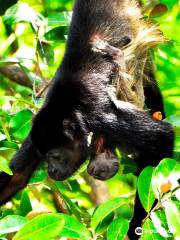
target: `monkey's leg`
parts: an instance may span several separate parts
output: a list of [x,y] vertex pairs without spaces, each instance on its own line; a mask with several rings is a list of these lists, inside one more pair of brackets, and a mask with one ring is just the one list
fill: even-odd
[[38,153],[36,149],[29,138],[27,138],[23,143],[20,149],[15,155],[12,160],[10,164],[10,167],[13,173],[13,175],[11,176],[5,173],[4,172],[0,173],[0,205],[6,202],[19,190],[25,187],[26,186],[29,179],[35,169],[42,158]]
[[[145,75],[148,79],[145,80],[144,92],[145,94],[145,100],[146,106],[150,109],[150,113],[153,114],[156,112],[160,111],[162,115],[162,118],[165,118],[165,114],[164,109],[162,96],[155,78],[153,68],[153,67],[149,65],[153,64],[149,60],[147,63],[146,61],[145,71]],[[128,233],[128,236],[132,239],[138,239],[138,235],[135,234],[135,230],[137,227],[141,227],[142,221],[147,215],[147,214],[142,205],[139,198],[138,192],[136,192],[135,200],[134,213],[133,217],[131,221],[130,226]],[[157,157],[148,155],[149,154],[143,153],[139,154],[137,161],[138,161],[138,172],[136,173],[137,177],[143,169],[149,165],[153,166],[157,166],[161,160],[162,159]]]

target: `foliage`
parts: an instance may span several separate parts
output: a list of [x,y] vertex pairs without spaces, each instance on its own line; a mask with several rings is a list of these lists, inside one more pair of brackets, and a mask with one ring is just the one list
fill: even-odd
[[[9,161],[29,132],[32,118],[43,102],[43,94],[55,72],[62,58],[69,24],[71,18],[72,0],[46,0],[40,1],[28,0],[0,1],[0,54],[0,166],[0,170],[12,175],[9,165]],[[48,178],[46,171],[46,163],[42,163],[30,180],[28,187],[17,194],[11,202],[1,207],[0,238],[20,240],[21,239],[60,239],[64,237],[74,239],[97,239],[120,240],[126,235],[133,210],[133,196],[135,191],[136,179],[132,173],[134,166],[129,159],[125,159],[117,149],[121,163],[121,167],[117,175],[104,183],[95,182],[100,188],[100,193],[95,189],[93,180],[86,174],[86,163],[74,176],[63,182],[56,182]],[[179,95],[180,80],[179,76],[180,58],[179,30],[180,18],[178,0],[160,0],[151,12],[147,12],[160,27],[170,41],[155,52],[156,72],[160,87],[164,96],[167,116],[166,120],[174,125],[176,132],[176,142],[174,152],[174,159],[163,159],[156,168],[148,167],[143,170],[137,182],[138,191],[142,205],[147,213],[142,225],[142,239],[154,239],[178,239],[180,235],[179,227],[180,215],[180,191],[179,187],[180,159],[180,121],[178,110],[180,106]],[[8,66],[14,67],[25,74],[27,81],[17,82],[10,73],[4,72]],[[103,194],[104,188],[109,200],[101,204],[95,209],[96,205]]]

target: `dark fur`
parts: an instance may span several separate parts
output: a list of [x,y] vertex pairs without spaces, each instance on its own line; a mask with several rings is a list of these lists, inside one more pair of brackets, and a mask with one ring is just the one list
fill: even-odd
[[[53,84],[48,94],[44,105],[34,119],[30,136],[22,146],[13,159],[11,165],[14,174],[11,178],[2,172],[0,176],[0,203],[7,201],[15,192],[24,187],[39,161],[43,158],[42,155],[48,154],[49,162],[49,171],[51,176],[56,179],[63,180],[73,174],[73,173],[86,158],[88,149],[87,142],[87,135],[91,132],[110,140],[111,144],[128,153],[134,153],[139,156],[138,162],[139,166],[139,172],[147,165],[157,165],[162,158],[172,156],[174,133],[171,125],[165,122],[157,121],[153,120],[149,115],[142,111],[136,109],[132,106],[124,107],[123,102],[119,102],[117,106],[109,94],[109,88],[112,84],[112,76],[117,66],[111,58],[101,53],[92,51],[92,46],[90,41],[93,35],[97,33],[112,46],[120,46],[120,42],[126,37],[133,40],[134,31],[131,29],[130,20],[124,13],[123,6],[128,1],[110,0],[76,0],[72,21],[68,37],[67,46],[64,58],[53,80]],[[137,239],[134,235],[134,227],[139,226],[144,216],[144,211],[137,201],[138,211],[135,206],[135,214],[138,213],[133,219],[129,232],[130,238]],[[75,123],[77,131],[74,136],[75,141],[66,136],[63,123],[64,119],[72,119]],[[63,155],[62,162],[56,161],[55,151],[52,149],[59,149],[63,151]],[[155,94],[157,97],[157,105],[153,104],[152,108],[162,108],[161,97],[158,90]],[[147,85],[145,91],[146,97],[151,90],[154,94],[153,87]],[[76,153],[76,161],[72,163],[71,157],[74,150]],[[151,99],[147,97],[146,102],[149,108],[151,108]],[[117,10],[112,17],[112,8]]]

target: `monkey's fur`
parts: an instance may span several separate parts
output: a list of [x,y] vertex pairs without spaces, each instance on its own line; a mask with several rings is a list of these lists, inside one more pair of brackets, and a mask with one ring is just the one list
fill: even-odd
[[[134,153],[138,155],[138,174],[145,166],[158,164],[161,159],[172,155],[174,133],[171,125],[165,122],[153,120],[149,115],[142,110],[144,103],[144,96],[148,108],[164,113],[161,94],[150,71],[151,81],[143,84],[143,75],[147,54],[147,49],[154,46],[163,39],[159,31],[152,25],[144,21],[136,2],[131,0],[76,0],[68,37],[66,51],[62,62],[53,80],[53,84],[48,93],[44,104],[34,119],[30,134],[11,162],[10,167],[15,175],[9,176],[3,173],[0,176],[0,203],[7,201],[13,194],[26,185],[29,178],[39,162],[48,153],[48,171],[52,178],[59,180],[64,180],[73,174],[86,158],[88,154],[87,136],[91,132],[98,136],[103,136],[113,146],[117,146],[127,153]],[[129,236],[135,240],[134,228],[140,225],[145,213],[140,203],[136,200],[135,215],[130,225]],[[101,41],[120,50],[123,54],[117,59],[108,51],[99,49],[97,41]],[[64,119],[71,119],[75,126],[73,140],[64,133],[63,123]],[[59,152],[63,151],[58,162],[53,156],[55,149]],[[75,161],[72,161],[72,152],[76,153]],[[15,180],[20,178],[24,180],[21,182]]]

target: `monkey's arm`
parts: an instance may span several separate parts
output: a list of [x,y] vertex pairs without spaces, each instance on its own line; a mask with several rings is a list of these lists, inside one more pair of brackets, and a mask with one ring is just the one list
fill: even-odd
[[10,164],[10,167],[13,173],[13,175],[11,176],[3,172],[0,173],[0,205],[6,202],[18,191],[26,186],[29,179],[35,169],[42,158],[38,153],[36,149],[30,140],[29,136],[23,143],[20,149],[15,155],[12,160]]

